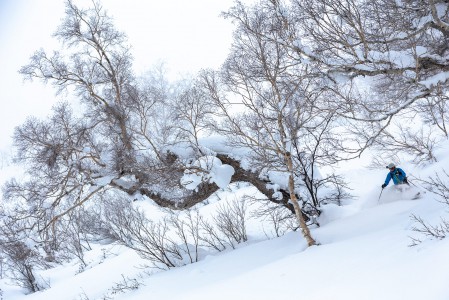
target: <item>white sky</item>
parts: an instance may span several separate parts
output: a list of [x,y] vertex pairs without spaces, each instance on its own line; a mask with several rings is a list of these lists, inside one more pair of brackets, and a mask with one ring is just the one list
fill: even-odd
[[[150,0],[102,0],[103,5],[114,18],[116,27],[127,34],[135,58],[134,67],[138,75],[160,61],[165,62],[171,77],[188,73],[194,73],[205,67],[217,68],[224,61],[232,39],[232,25],[229,20],[225,20],[218,15],[233,4],[233,0],[166,0],[162,1]],[[24,82],[18,71],[28,60],[35,50],[42,48],[50,52],[58,47],[57,41],[51,37],[64,14],[64,2],[60,0],[0,0],[0,129],[0,170],[6,153],[10,152],[11,136],[15,127],[23,122],[28,115],[46,116],[56,100],[54,90],[50,84],[46,86],[39,82]],[[91,3],[87,0],[74,0],[76,4]]]

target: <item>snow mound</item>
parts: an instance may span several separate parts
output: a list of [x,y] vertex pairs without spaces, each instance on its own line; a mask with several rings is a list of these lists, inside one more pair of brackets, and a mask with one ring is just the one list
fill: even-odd
[[184,175],[181,180],[181,184],[183,184],[187,189],[194,190],[197,188],[200,183],[205,182],[216,183],[218,187],[224,189],[229,185],[232,175],[236,172],[232,166],[226,164],[222,164],[221,160],[216,157],[212,156],[205,156],[200,158],[196,161],[186,170]]

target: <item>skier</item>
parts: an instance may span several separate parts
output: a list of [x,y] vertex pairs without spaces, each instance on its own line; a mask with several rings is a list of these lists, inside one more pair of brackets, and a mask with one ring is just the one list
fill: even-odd
[[409,185],[408,181],[407,180],[406,173],[400,168],[396,168],[395,164],[394,163],[390,163],[386,168],[390,170],[387,176],[385,181],[382,185],[382,189],[384,189],[389,183],[392,178],[393,180],[394,185],[406,184]]

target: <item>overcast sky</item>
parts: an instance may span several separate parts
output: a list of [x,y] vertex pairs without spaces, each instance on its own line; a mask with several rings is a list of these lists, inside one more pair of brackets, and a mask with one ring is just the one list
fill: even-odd
[[[138,75],[160,61],[165,62],[171,77],[181,74],[194,73],[205,67],[217,68],[224,61],[231,42],[233,25],[218,15],[233,4],[233,0],[109,0],[102,0],[103,6],[113,16],[116,27],[128,35],[134,58],[134,69]],[[11,136],[15,127],[23,122],[30,115],[41,117],[48,115],[51,107],[57,100],[51,85],[46,86],[39,82],[24,82],[18,71],[20,67],[26,64],[34,51],[43,48],[50,51],[58,48],[58,42],[51,37],[64,14],[64,0],[0,0],[0,129],[0,169],[2,165],[1,158],[10,152]],[[89,0],[73,0],[77,4],[86,4]]]

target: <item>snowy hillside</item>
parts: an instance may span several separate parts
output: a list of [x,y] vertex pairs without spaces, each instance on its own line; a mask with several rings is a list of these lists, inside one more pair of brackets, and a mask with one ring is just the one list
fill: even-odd
[[[312,233],[321,245],[308,248],[300,232],[291,232],[281,237],[267,239],[269,224],[250,218],[248,226],[249,241],[225,252],[207,254],[199,262],[165,271],[155,271],[144,267],[147,263],[133,251],[115,244],[96,245],[86,256],[88,265],[82,273],[76,260],[39,274],[52,286],[47,290],[24,296],[24,291],[10,285],[7,280],[2,280],[3,299],[13,300],[74,299],[277,299],[343,299],[347,300],[372,299],[443,300],[449,298],[449,286],[446,281],[449,275],[448,240],[425,240],[420,244],[411,248],[412,241],[410,237],[418,234],[411,229],[418,224],[409,218],[412,214],[417,215],[432,224],[437,224],[442,216],[448,218],[447,206],[435,200],[435,195],[428,192],[419,200],[410,200],[410,196],[419,188],[413,186],[402,194],[391,186],[385,189],[379,201],[380,185],[384,181],[385,170],[370,170],[364,167],[361,162],[354,162],[343,170],[351,180],[354,194],[360,196],[342,206],[326,205],[320,219],[321,227],[312,229]],[[247,195],[253,195],[258,192],[252,187],[244,184],[235,184],[211,197],[208,204],[199,208],[200,214],[211,215],[220,203],[236,201]],[[430,175],[449,162],[447,154],[440,162],[421,170],[406,164],[403,168],[415,174]],[[158,218],[165,214],[147,199],[133,202]]]
[[[9,110],[0,143],[0,300],[222,299],[387,300],[449,300],[449,96],[449,1],[264,0],[220,1],[224,8],[198,1],[170,1],[169,6],[145,7],[132,3],[112,5],[107,1],[66,0],[60,21],[53,34],[58,45],[43,40],[36,46],[29,38],[33,33],[27,28],[22,36],[8,31],[9,42],[1,41],[12,49],[5,57],[15,61],[3,70],[6,77],[46,84],[46,93],[34,92],[31,87],[6,84],[7,90],[1,112],[14,103],[36,103],[45,113],[36,109],[34,116],[19,118],[20,108]],[[149,69],[148,64],[160,55],[147,50],[153,47],[165,56],[174,53],[179,69],[173,71],[161,61]],[[47,89],[57,93],[51,110],[45,103]],[[228,36],[220,30],[223,20],[233,29]],[[230,37],[229,45],[222,46],[208,35],[223,41]],[[18,48],[18,39],[28,40],[26,46]],[[27,50],[26,59],[16,50]],[[189,50],[192,43],[202,51]],[[142,23],[149,18],[157,23]]]

